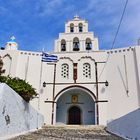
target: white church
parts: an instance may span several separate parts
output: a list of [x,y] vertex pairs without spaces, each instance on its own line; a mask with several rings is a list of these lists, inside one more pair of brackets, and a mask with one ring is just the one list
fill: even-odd
[[13,37],[6,45],[4,50],[0,50],[0,55],[3,59],[4,64],[3,69],[6,70],[4,75],[8,75],[12,77],[18,77],[25,80],[35,88],[38,94],[30,103],[37,110],[44,116],[44,124],[50,124],[54,125],[58,124],[71,125],[75,124],[82,125],[104,125],[125,115],[139,108],[140,106],[140,45],[110,50],[99,50],[98,38],[94,36],[94,33],[88,31],[88,21],[82,19],[78,16],[75,16],[74,19],[70,20],[65,23],[65,33],[59,33],[58,39],[55,40],[54,51],[48,54],[57,55],[58,59],[55,63],[42,62],[42,52],[35,52],[19,50],[18,45]]

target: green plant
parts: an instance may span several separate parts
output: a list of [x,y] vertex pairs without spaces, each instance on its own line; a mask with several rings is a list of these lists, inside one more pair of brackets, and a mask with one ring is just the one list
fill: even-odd
[[37,95],[37,93],[36,93],[34,88],[28,83],[24,80],[18,78],[14,78],[2,76],[0,76],[0,82],[3,82],[10,86],[13,90],[17,92],[25,101],[29,102],[33,97]]
[[8,79],[9,78],[5,76],[1,76],[0,74],[0,82],[2,83],[6,83]]

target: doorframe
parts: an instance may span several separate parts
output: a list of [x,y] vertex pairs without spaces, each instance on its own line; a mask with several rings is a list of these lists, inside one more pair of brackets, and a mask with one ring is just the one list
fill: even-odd
[[71,105],[67,110],[67,121],[66,119],[67,125],[72,125],[70,124],[69,123],[69,112],[70,108],[74,107],[75,106],[79,108],[81,113],[80,116],[81,122],[82,123],[78,125],[82,125],[83,123],[83,112],[80,106],[79,106],[75,104],[73,105]]

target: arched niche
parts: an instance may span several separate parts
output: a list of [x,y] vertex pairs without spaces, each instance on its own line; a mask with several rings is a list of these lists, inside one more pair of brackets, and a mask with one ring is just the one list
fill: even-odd
[[79,51],[80,46],[79,42],[79,38],[77,37],[76,36],[73,40],[73,51]]
[[61,41],[61,51],[66,51],[66,42],[63,38]]

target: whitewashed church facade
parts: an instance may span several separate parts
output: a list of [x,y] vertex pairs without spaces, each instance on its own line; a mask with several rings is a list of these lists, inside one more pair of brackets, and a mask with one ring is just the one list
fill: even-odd
[[34,52],[18,50],[18,45],[13,38],[7,43],[4,50],[0,50],[0,55],[3,59],[5,72],[5,75],[9,75],[13,77],[18,77],[23,79],[30,83],[37,91],[38,97],[33,99],[31,103],[44,117],[44,124],[79,124],[84,125],[101,124],[105,125],[110,122],[140,107],[140,63],[138,62],[140,59],[140,46],[134,46],[112,50],[99,50],[98,42],[98,38],[94,36],[93,32],[88,32],[88,22],[79,18],[78,16],[75,16],[73,20],[67,21],[65,25],[65,32],[59,34],[58,40],[55,40],[54,52],[49,54],[58,55],[58,61],[55,63],[47,63],[41,61],[42,56],[42,52]]

